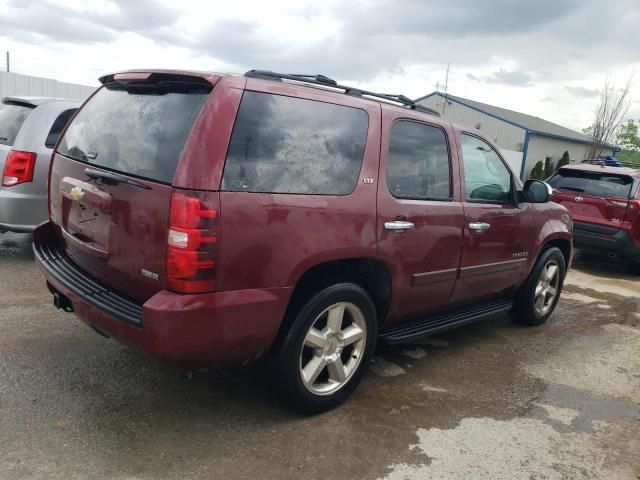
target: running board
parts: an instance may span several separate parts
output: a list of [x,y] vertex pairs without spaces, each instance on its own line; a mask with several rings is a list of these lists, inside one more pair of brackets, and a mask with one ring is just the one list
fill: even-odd
[[424,336],[432,334],[448,329],[460,326],[500,313],[508,311],[513,307],[513,301],[506,299],[499,299],[452,310],[438,314],[395,323],[384,328],[380,332],[380,339],[386,343],[392,344],[408,342]]

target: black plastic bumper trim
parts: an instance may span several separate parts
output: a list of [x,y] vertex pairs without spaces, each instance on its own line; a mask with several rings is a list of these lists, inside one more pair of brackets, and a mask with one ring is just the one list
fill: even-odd
[[142,306],[128,298],[99,283],[76,265],[57,244],[52,242],[41,244],[34,242],[33,249],[36,259],[48,273],[82,300],[105,313],[133,326],[142,327]]

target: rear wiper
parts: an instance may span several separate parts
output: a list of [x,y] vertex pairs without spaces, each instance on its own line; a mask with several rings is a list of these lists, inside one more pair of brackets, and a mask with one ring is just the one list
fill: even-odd
[[584,193],[585,190],[581,188],[577,187],[558,187],[561,189],[565,190],[574,191],[580,193]]
[[123,183],[139,188],[146,189],[150,189],[150,187],[144,184],[113,173],[101,171],[89,168],[86,168],[84,171],[85,175],[92,179],[98,179],[102,180],[106,184],[113,184]]

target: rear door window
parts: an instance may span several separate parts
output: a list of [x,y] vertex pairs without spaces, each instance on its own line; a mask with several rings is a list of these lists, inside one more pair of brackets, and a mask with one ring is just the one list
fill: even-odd
[[547,181],[552,187],[560,191],[583,194],[596,197],[615,198],[630,198],[633,183],[633,178],[625,175],[617,175],[606,172],[594,172],[566,169],[562,169]]
[[5,104],[0,106],[0,144],[12,146],[23,124],[33,109],[34,108],[21,105]]
[[365,111],[354,108],[304,99],[247,91],[243,95],[229,146],[222,183],[222,190],[231,191],[306,194],[347,195],[354,191],[363,158],[368,126],[368,116]]
[[450,187],[450,168],[448,148],[445,132],[440,128],[411,121],[402,120],[394,123],[391,130],[389,152],[387,164],[387,182],[390,192],[398,198],[432,200],[447,200],[451,198]]
[[175,91],[171,85],[163,85],[162,88],[139,88],[126,90],[120,86],[102,87],[80,111],[66,131],[58,147],[58,153],[89,164],[140,177],[171,184],[184,145],[195,120],[208,94],[207,90]]
[[76,109],[70,109],[61,113],[56,119],[53,124],[51,129],[48,134],[44,145],[48,148],[53,148],[57,142],[58,139],[62,131],[74,113],[75,113]]

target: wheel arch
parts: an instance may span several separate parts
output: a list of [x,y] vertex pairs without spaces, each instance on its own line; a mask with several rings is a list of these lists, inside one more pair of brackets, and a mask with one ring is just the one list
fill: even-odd
[[392,291],[391,270],[384,262],[378,259],[366,257],[362,258],[347,258],[319,263],[312,266],[302,273],[296,282],[281,325],[277,335],[275,345],[280,344],[293,322],[298,311],[315,292],[334,284],[344,282],[349,282],[360,286],[368,293],[375,305],[378,325],[382,325],[390,307]]

